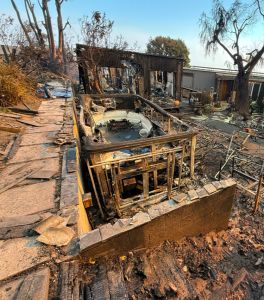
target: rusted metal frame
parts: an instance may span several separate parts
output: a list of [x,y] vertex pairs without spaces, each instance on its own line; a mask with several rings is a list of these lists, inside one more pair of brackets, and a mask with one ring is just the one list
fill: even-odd
[[114,198],[116,207],[118,214],[120,214],[120,210],[121,200],[120,194],[118,181],[116,177],[116,168],[115,164],[112,164],[111,167],[111,171],[113,179]]
[[[129,198],[123,201],[123,203],[120,207],[120,210],[123,210],[136,204],[144,202],[145,203],[147,203],[154,200],[154,199],[158,199],[157,203],[158,202],[162,200],[167,198],[167,191],[165,191],[159,192],[161,193],[151,195],[146,199],[141,198],[137,196]],[[138,198],[140,199],[136,200],[134,200]]]
[[169,187],[171,183],[171,159],[172,161],[171,157],[171,153],[168,153],[167,156],[167,196],[169,196]]
[[117,169],[118,167],[118,176],[117,174],[119,182],[119,187],[122,194],[123,192],[123,188],[122,179],[119,178],[120,174],[121,174],[120,163],[116,163],[118,164]]
[[[186,123],[185,123],[169,113],[161,107],[155,103],[139,95],[125,94],[90,94],[88,95],[92,98],[128,98],[132,100],[133,98],[141,100],[144,103],[154,109],[155,113],[156,112],[162,113],[161,114],[174,119],[174,120],[178,122],[178,124],[186,126],[190,131],[191,127]],[[82,97],[86,96],[84,95],[85,96],[80,96]]]
[[193,178],[194,178],[194,174],[195,160],[195,156],[196,140],[196,136],[193,136],[191,140],[190,161],[190,177]]
[[182,172],[183,166],[185,155],[186,149],[186,145],[184,144],[183,146],[181,158],[179,168],[179,174],[178,187],[180,190],[182,178]]
[[[109,187],[108,185],[106,176],[104,170],[105,166],[99,166],[95,168],[94,167],[94,163],[95,165],[98,160],[98,155],[94,155],[96,154],[92,155],[91,160],[93,164],[89,166],[94,168],[98,183],[101,194],[105,202],[107,202],[106,201],[112,193],[110,189],[109,191]],[[100,153],[99,155],[101,155]]]
[[109,192],[110,195],[111,193],[111,186],[108,175],[106,167],[103,168],[104,171],[107,184]]
[[149,175],[148,162],[146,158],[144,158],[143,161],[143,171],[142,175],[143,179],[143,196],[146,200],[149,196]]
[[151,153],[151,152],[144,154],[134,155],[130,157],[124,158],[114,159],[110,161],[103,161],[96,163],[95,163],[92,165],[91,166],[92,168],[101,166],[106,165],[108,165],[112,163],[118,163],[131,161],[136,160],[140,160],[140,159],[152,157],[152,155],[164,155],[171,152],[178,152],[182,151],[182,146],[178,146],[180,147],[176,147],[165,150],[159,150],[155,152]]
[[88,170],[92,184],[96,199],[98,205],[102,218],[104,218],[105,217],[101,204],[98,193],[97,192],[97,191],[93,175],[92,170],[92,168],[91,168],[88,160],[86,160],[86,165],[87,163]]
[[115,151],[141,147],[146,146],[144,147],[149,147],[154,144],[164,144],[172,142],[175,142],[184,139],[191,139],[193,140],[192,145],[193,161],[194,163],[194,158],[196,139],[195,137],[197,133],[196,131],[191,131],[189,132],[184,132],[164,135],[164,136],[151,137],[147,139],[143,139],[132,141],[127,141],[120,143],[104,144],[90,144],[86,145],[85,149],[87,154],[98,153],[111,152]]
[[[154,190],[158,188],[158,171],[156,170],[153,171],[154,185]],[[156,160],[156,154],[155,156],[156,150],[156,145],[152,145],[152,149],[151,147],[152,153],[152,160],[155,164]]]
[[175,164],[175,159],[176,153],[171,153],[169,154],[170,158],[170,165],[168,169],[169,170],[167,186],[167,191],[168,199],[172,198],[171,197],[171,195],[172,189],[174,176]]
[[145,170],[144,166],[140,168],[133,170],[126,171],[122,173],[119,175],[117,175],[119,180],[121,180],[131,178],[142,174],[147,172],[149,173],[157,171],[162,169],[166,169],[167,167],[167,163],[166,161],[164,162],[157,162],[156,164],[148,165],[148,168],[146,169]]

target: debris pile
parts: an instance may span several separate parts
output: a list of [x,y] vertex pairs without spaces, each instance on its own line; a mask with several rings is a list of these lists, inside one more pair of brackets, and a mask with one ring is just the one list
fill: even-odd
[[[264,299],[264,268],[264,240],[263,227],[264,205],[262,201],[257,212],[253,214],[254,199],[250,193],[246,193],[244,188],[248,185],[258,182],[234,172],[234,177],[239,185],[229,224],[228,229],[218,233],[212,232],[204,236],[186,238],[177,242],[166,241],[160,246],[153,249],[135,251],[129,253],[125,256],[109,258],[96,261],[91,260],[89,264],[83,262],[82,268],[83,276],[81,285],[90,297],[85,299],[98,299],[98,284],[101,283],[100,294],[110,298],[116,296],[117,291],[114,287],[118,286],[120,299],[231,299]],[[248,135],[240,136],[239,134],[229,135],[218,130],[210,129],[198,123],[191,124],[199,129],[197,149],[197,167],[200,179],[206,181],[209,177],[214,178],[219,170],[221,159],[224,164],[228,153],[234,152],[236,158],[235,169],[257,179],[260,172],[263,155],[251,152],[249,138],[244,142]],[[221,176],[231,177],[232,169],[232,159],[230,159],[222,171]],[[113,283],[111,274],[115,274],[115,282]]]

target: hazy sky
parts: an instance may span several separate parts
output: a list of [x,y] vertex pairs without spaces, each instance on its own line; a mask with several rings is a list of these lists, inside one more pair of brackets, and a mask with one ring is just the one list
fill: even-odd
[[[158,35],[169,36],[172,38],[180,38],[184,40],[190,51],[191,66],[192,65],[226,68],[226,61],[230,61],[227,55],[221,49],[214,55],[206,56],[204,49],[199,40],[199,20],[200,16],[203,11],[208,12],[212,4],[212,0],[147,0],[69,0],[64,3],[63,10],[64,19],[69,18],[72,25],[71,34],[73,38],[77,41],[79,33],[79,19],[84,15],[91,15],[93,11],[99,10],[106,13],[108,19],[114,20],[114,34],[122,34],[124,38],[132,46],[136,41],[140,51],[145,51],[146,45],[150,37],[154,37]],[[263,42],[264,32],[257,24],[254,30],[248,32],[243,41],[244,45],[258,45],[258,43]],[[15,15],[9,0],[0,0],[0,12],[10,15]],[[23,0],[16,0],[18,7],[24,11]],[[225,0],[224,3],[230,4],[232,0]],[[54,6],[50,11],[55,12]],[[42,18],[41,13],[38,17]],[[54,17],[54,24],[56,20]]]

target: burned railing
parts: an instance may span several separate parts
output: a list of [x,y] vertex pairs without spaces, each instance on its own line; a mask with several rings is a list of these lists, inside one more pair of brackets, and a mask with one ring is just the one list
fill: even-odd
[[[180,188],[183,178],[183,165],[189,161],[189,172],[188,177],[194,177],[194,162],[196,139],[196,132],[182,133],[169,135],[130,142],[125,142],[121,145],[108,144],[104,145],[86,145],[87,163],[89,173],[94,191],[99,207],[101,207],[100,197],[105,204],[112,200],[117,212],[121,215],[121,211],[134,204],[142,202],[158,202],[166,198],[170,199],[172,191]],[[139,150],[143,148],[146,149],[147,153],[132,155],[126,158],[110,159],[104,159],[104,154],[129,149],[133,151],[135,149]],[[138,189],[143,191],[130,197],[128,193],[123,193],[126,186],[140,185],[141,178],[142,180],[141,187]],[[102,207],[100,212],[103,214]]]

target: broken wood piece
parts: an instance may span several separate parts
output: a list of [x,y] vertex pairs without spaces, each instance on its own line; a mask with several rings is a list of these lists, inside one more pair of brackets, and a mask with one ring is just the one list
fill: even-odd
[[20,143],[22,137],[22,133],[20,131],[20,133],[16,135],[13,143],[12,144],[11,148],[8,152],[5,158],[3,159],[7,160],[11,158],[15,153]]
[[243,147],[247,141],[248,139],[251,135],[252,134],[248,134],[244,140],[243,141],[241,145],[241,149],[243,149]]
[[261,188],[263,180],[263,176],[264,162],[263,163],[260,174],[258,186],[257,192],[255,198],[255,202],[254,206],[253,213],[257,213],[256,212],[258,209],[260,200]]
[[2,185],[2,188],[0,185],[0,194],[10,189],[11,188],[15,187],[16,185],[20,183],[24,180],[29,176],[33,174],[39,170],[40,169],[36,169],[34,170],[28,171],[24,173],[22,173],[22,175],[6,185]]
[[11,140],[6,147],[4,152],[2,153],[4,154],[0,153],[5,157],[8,156],[9,153],[14,143],[15,139],[12,138]]
[[60,264],[59,283],[59,299],[69,300],[74,299],[80,299],[80,294],[79,289],[80,291],[79,278],[79,262],[77,261],[72,261],[68,262],[64,262]]
[[230,140],[229,146],[227,151],[226,160],[227,160],[229,153],[230,152],[233,140],[235,134],[233,133]]
[[0,113],[0,117],[12,118],[16,119],[20,119],[22,117],[16,114],[2,113]]
[[43,179],[48,180],[52,178],[53,176],[57,174],[57,171],[53,170],[44,170],[40,169],[40,170],[33,174],[29,176],[28,175],[28,179]]
[[32,121],[22,120],[20,119],[15,121],[28,125],[35,127],[43,127],[43,125],[39,123]]
[[20,133],[21,132],[21,128],[17,128],[11,127],[0,126],[0,131],[4,131],[14,133]]
[[233,172],[238,174],[246,178],[251,180],[256,181],[257,179],[239,170],[235,169],[233,169]]
[[8,107],[9,110],[20,113],[25,114],[30,114],[34,115],[38,114],[38,111],[34,110],[23,109],[14,107]]
[[32,108],[27,105],[23,100],[22,98],[21,100],[22,104],[30,111],[33,111]]

